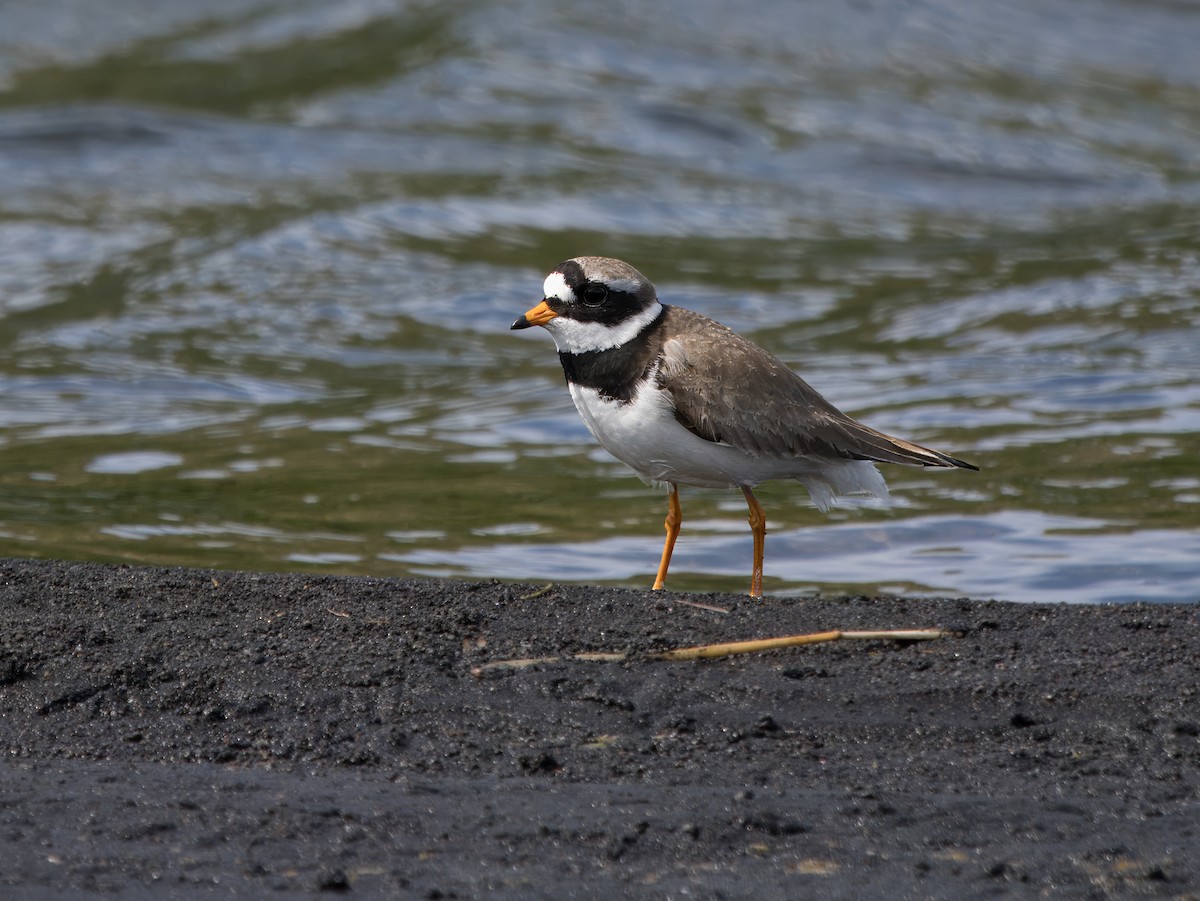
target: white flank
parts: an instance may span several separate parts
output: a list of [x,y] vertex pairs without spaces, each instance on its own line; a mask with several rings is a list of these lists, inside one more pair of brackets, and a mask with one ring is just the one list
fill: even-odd
[[[600,351],[616,347],[632,340],[657,318],[661,310],[661,304],[655,301],[643,311],[615,325],[608,325],[597,322],[586,322],[560,316],[545,322],[544,327],[551,335],[559,351],[569,353],[580,353]],[[545,287],[551,287],[549,277]]]
[[839,496],[858,495],[874,496],[884,501],[889,494],[884,478],[873,462],[858,460],[821,461],[809,460],[810,474],[796,476],[808,492],[818,509],[825,513],[834,504]]
[[727,444],[710,443],[684,428],[675,419],[670,394],[654,387],[653,374],[628,404],[603,398],[596,390],[570,385],[570,392],[581,418],[602,446],[647,481],[670,482],[701,487],[750,487],[771,479],[797,479],[805,486],[818,508],[825,512],[838,496],[865,494],[885,498],[888,492],[882,476],[871,462],[807,457],[785,458],[756,456]]

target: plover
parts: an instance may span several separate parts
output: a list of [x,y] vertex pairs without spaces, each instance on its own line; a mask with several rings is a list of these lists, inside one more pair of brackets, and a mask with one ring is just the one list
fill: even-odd
[[511,325],[512,330],[542,325],[554,339],[573,401],[586,426],[605,449],[647,481],[666,483],[669,492],[665,542],[653,589],[663,589],[682,518],[677,486],[740,488],[746,499],[753,538],[753,564],[750,596],[761,597],[766,518],[752,488],[771,479],[795,479],[804,485],[818,508],[825,512],[839,495],[887,496],[887,488],[875,462],[977,470],[976,466],[942,453],[871,429],[840,411],[773,355],[719,323],[693,311],[660,303],[653,283],[623,260],[584,256],[562,262],[545,278],[542,300]]

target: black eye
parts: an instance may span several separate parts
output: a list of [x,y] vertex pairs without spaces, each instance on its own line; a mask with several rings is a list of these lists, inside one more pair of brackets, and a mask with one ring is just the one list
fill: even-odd
[[583,301],[586,306],[597,306],[603,303],[607,297],[608,293],[608,289],[602,284],[589,284],[583,292]]

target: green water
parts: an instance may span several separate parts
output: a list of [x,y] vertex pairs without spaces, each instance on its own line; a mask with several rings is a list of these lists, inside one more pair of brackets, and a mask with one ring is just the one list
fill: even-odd
[[[894,502],[815,511],[798,484],[762,486],[768,517],[768,591],[934,591],[1029,600],[1200,600],[1200,302],[1200,199],[1195,162],[1200,123],[1200,17],[1174,5],[1075,9],[1069,22],[1039,5],[882,8],[762,3],[699,11],[688,5],[499,4],[143,6],[118,0],[100,11],[87,4],[6,6],[0,64],[0,554],[228,568],[648,584],[657,563],[666,499],[597,449],[572,410],[549,337],[507,326],[538,299],[543,274],[562,259],[587,252],[626,258],[656,281],[663,299],[710,314],[780,355],[837,405],[876,426],[978,463],[981,473],[886,471]],[[748,582],[750,541],[740,494],[684,490],[685,521],[670,585],[685,590],[743,590]]]

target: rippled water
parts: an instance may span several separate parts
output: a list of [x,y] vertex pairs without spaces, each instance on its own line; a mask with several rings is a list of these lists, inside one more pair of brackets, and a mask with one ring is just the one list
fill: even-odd
[[[850,502],[824,517],[794,483],[766,485],[768,592],[924,590],[1033,601],[1200,600],[1200,7],[1170,2],[803,4],[594,3],[104,3],[13,0],[0,17],[0,554],[248,568],[649,584],[657,562],[666,500],[596,448],[573,411],[548,336],[507,328],[538,297],[545,270],[581,252],[623,257],[655,279],[663,298],[717,317],[785,358],[832,401],[878,428],[911,437],[980,464],[982,473],[890,470],[891,504]],[[751,545],[740,494],[687,489],[672,588],[744,590]]]

